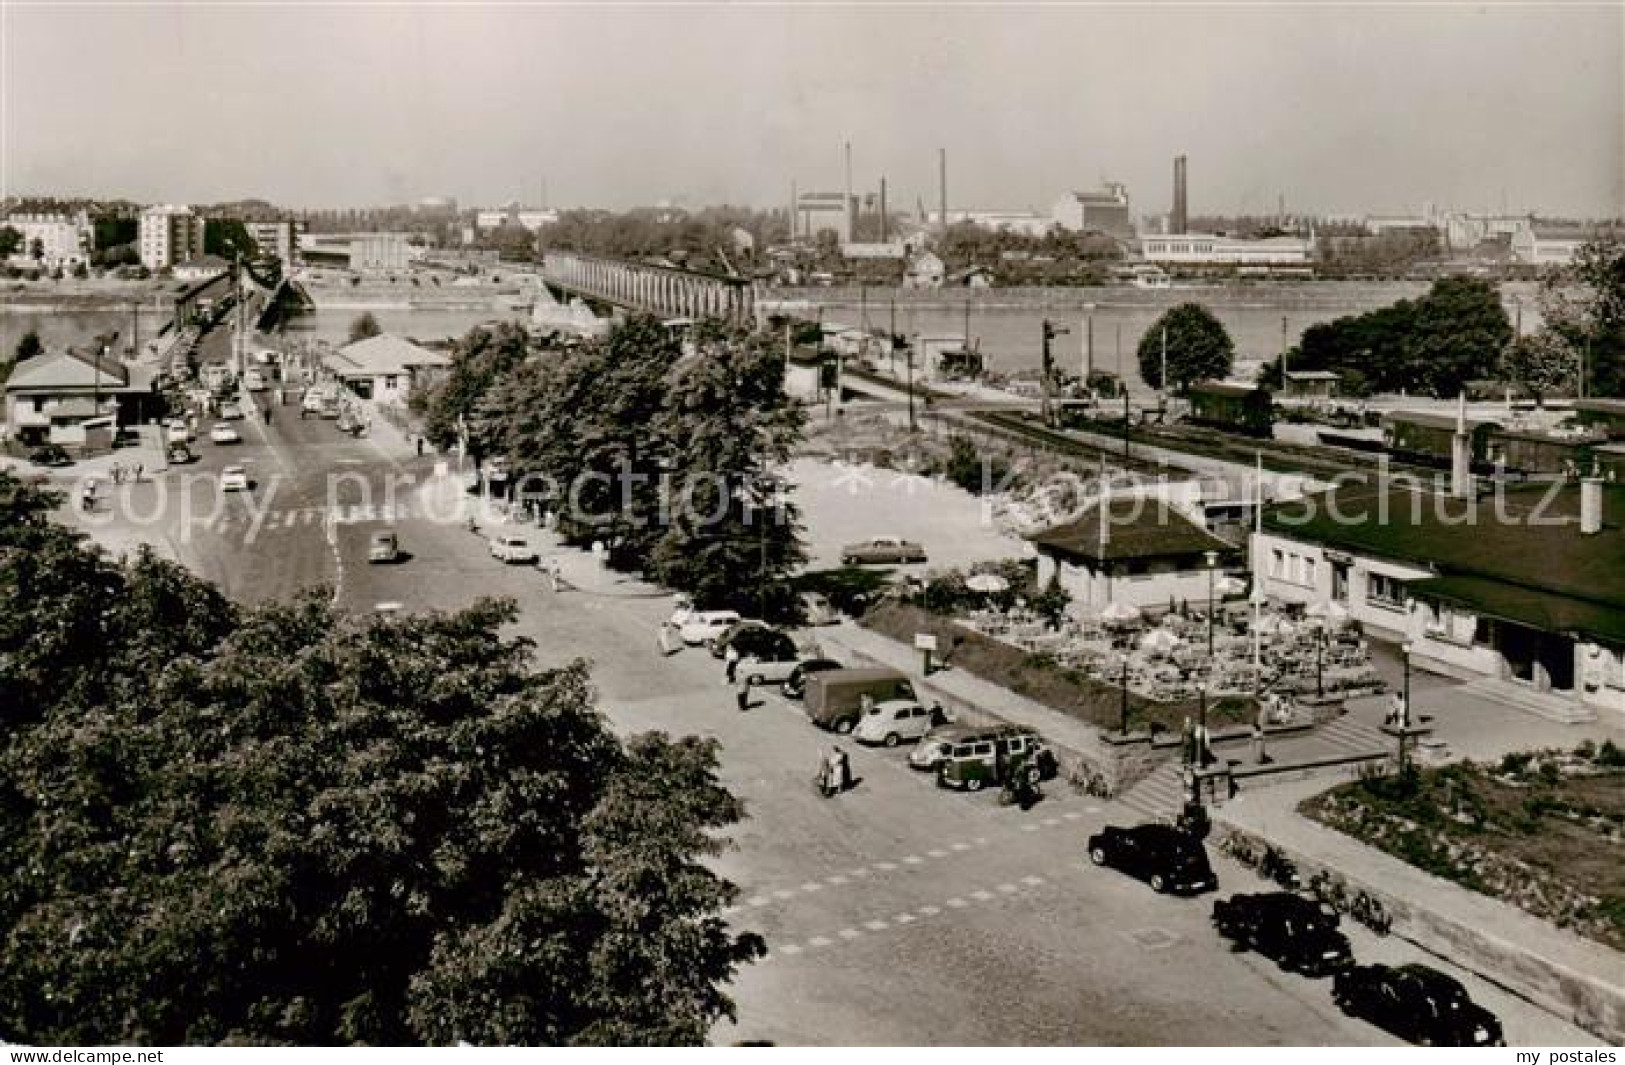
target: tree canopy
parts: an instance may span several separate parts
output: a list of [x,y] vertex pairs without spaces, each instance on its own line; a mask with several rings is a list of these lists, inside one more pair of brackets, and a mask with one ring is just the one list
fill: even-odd
[[1233,364],[1234,345],[1225,328],[1211,312],[1199,304],[1185,303],[1170,309],[1156,321],[1142,338],[1137,349],[1141,377],[1152,389],[1164,388],[1163,373],[1164,332],[1166,330],[1166,362],[1169,385],[1180,392],[1198,381],[1226,378]]
[[[1455,277],[1438,280],[1425,295],[1362,314],[1343,317],[1310,326],[1287,358],[1291,370],[1325,370],[1341,374],[1347,392],[1414,392],[1446,397],[1457,395],[1469,381],[1495,377],[1512,330],[1495,288],[1480,279]],[[1265,369],[1262,380],[1273,387],[1280,384],[1281,367],[1278,358]]]
[[371,311],[363,311],[360,315],[353,319],[349,328],[349,341],[353,343],[381,335],[382,331],[381,325]]
[[9,607],[0,616],[0,813],[0,1039],[46,1044],[361,1043],[697,1043],[733,1005],[718,987],[763,949],[757,936],[734,936],[716,914],[736,892],[701,863],[743,809],[716,779],[714,742],[649,734],[621,744],[595,710],[584,664],[537,670],[528,643],[503,635],[514,606],[487,600],[461,612],[382,619],[337,613],[319,589],[286,603],[240,608],[179,567],[146,555],[114,562],[48,519],[55,499],[0,472],[0,584]]
[[1586,395],[1597,397],[1625,397],[1625,241],[1616,236],[1591,241],[1581,247],[1573,264],[1544,278],[1539,300],[1547,330],[1567,347],[1574,359],[1584,362]]

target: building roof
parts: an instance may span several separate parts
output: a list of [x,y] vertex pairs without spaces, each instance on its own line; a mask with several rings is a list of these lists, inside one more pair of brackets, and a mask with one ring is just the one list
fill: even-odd
[[5,385],[6,391],[93,391],[98,388],[104,391],[143,390],[148,383],[142,374],[132,374],[132,370],[115,357],[103,357],[98,361],[95,356],[70,349],[44,353],[17,365]]
[[[1458,416],[1454,413],[1447,414],[1436,412],[1414,411],[1393,411],[1382,415],[1383,424],[1400,423],[1436,428],[1448,429],[1454,431],[1458,422]],[[1500,423],[1467,415],[1465,421],[1467,430],[1471,432],[1481,427],[1501,428]]]
[[1417,581],[1413,589],[1462,596],[1472,594],[1487,607],[1532,618],[1540,611],[1564,626],[1556,631],[1576,631],[1602,636],[1625,631],[1625,484],[1601,484],[1603,530],[1584,536],[1578,526],[1580,487],[1577,483],[1504,488],[1498,495],[1468,502],[1416,490],[1400,481],[1360,480],[1303,500],[1266,507],[1262,524],[1275,534],[1356,554],[1412,564],[1448,578],[1471,578],[1475,583],[1438,584]]
[[324,360],[329,367],[342,376],[375,376],[407,373],[412,368],[449,366],[450,360],[446,355],[422,347],[398,336],[384,334],[348,344]]
[[1215,381],[1206,381],[1193,384],[1187,389],[1191,394],[1236,397],[1250,397],[1259,391],[1259,386]]
[[1227,555],[1235,550],[1232,546],[1205,530],[1162,501],[1144,497],[1127,497],[1110,499],[1103,539],[1101,526],[1103,507],[1098,501],[1088,507],[1078,518],[1029,535],[1027,539],[1036,545],[1095,561],[1164,558],[1185,558],[1213,550]]
[[1311,371],[1287,371],[1285,375],[1287,379],[1297,381],[1336,381],[1341,379],[1337,372],[1322,370],[1313,370]]

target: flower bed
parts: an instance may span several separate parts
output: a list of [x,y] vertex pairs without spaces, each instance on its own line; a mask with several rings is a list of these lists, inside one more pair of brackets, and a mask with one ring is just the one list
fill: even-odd
[[[875,606],[860,620],[864,626],[902,642],[911,644],[916,633],[932,633],[938,637],[939,659],[943,657],[953,666],[1075,718],[1106,729],[1118,728],[1122,695],[1119,688],[1091,678],[1081,670],[1064,667],[1048,655],[1026,652],[910,604],[888,601]],[[1155,702],[1130,693],[1130,728],[1138,730],[1154,725],[1173,731],[1179,730],[1186,718],[1196,720],[1199,711],[1195,702]],[[1254,721],[1257,708],[1251,699],[1219,699],[1209,705],[1207,718],[1211,726]]]
[[1508,756],[1498,767],[1467,763],[1416,772],[1409,782],[1390,776],[1357,781],[1308,799],[1301,807],[1304,814],[1423,870],[1513,905],[1535,916],[1617,949],[1625,949],[1625,862],[1620,861],[1625,833],[1625,757],[1611,743],[1598,748],[1587,744],[1572,753],[1549,751]]

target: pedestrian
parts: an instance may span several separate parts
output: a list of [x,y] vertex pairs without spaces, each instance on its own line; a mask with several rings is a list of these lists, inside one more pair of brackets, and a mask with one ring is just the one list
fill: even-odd
[[416,452],[417,456],[422,457],[424,450],[424,441],[422,435],[417,435],[415,438]]
[[929,712],[930,716],[929,718],[931,727],[935,728],[945,725],[948,719],[946,714],[939,700],[933,700]]
[[668,657],[676,652],[681,647],[681,643],[675,639],[676,635],[676,627],[669,621],[663,621],[658,628],[658,643],[662,655]]
[[134,480],[138,483],[142,480],[144,471],[144,464],[140,463],[137,463],[134,472]]
[[116,486],[120,484],[122,471],[121,467],[118,463],[114,463],[111,467],[110,473],[113,482]]
[[740,656],[736,649],[731,645],[726,648],[724,657],[726,661],[725,683],[731,685],[735,683]]
[[736,701],[738,710],[743,713],[750,708],[750,693],[751,685],[749,677],[740,677],[736,684]]
[[1252,727],[1251,736],[1253,759],[1256,764],[1261,765],[1268,764],[1270,760],[1266,750],[1266,735],[1261,722],[1255,721]]

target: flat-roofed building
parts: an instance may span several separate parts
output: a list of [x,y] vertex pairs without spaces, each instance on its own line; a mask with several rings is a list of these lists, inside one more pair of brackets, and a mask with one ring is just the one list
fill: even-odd
[[164,204],[146,208],[140,215],[138,226],[139,252],[142,264],[152,270],[162,270],[204,255],[205,220],[185,205]]
[[1096,231],[1124,238],[1133,236],[1134,229],[1129,200],[1125,185],[1114,182],[1106,185],[1103,189],[1091,191],[1070,191],[1056,202],[1052,210],[1052,223],[1072,232]]
[[1282,236],[1259,239],[1249,239],[1208,234],[1186,233],[1149,235],[1140,237],[1142,258],[1150,262],[1174,265],[1253,266],[1300,266],[1309,263],[1309,242],[1301,238]]

